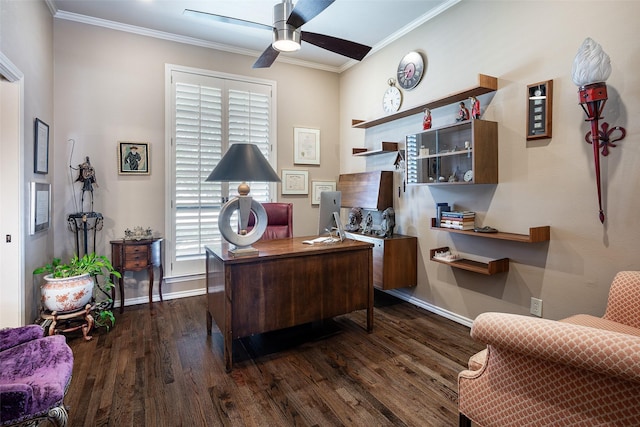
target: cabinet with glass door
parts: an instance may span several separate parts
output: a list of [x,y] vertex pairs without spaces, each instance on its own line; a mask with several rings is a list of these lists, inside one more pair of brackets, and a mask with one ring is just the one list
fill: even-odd
[[498,184],[498,134],[496,122],[475,119],[431,129],[418,133],[406,136],[406,184],[456,185],[461,184]]

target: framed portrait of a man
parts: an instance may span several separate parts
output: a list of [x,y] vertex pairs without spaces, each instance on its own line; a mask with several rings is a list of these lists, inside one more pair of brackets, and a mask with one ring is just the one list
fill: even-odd
[[122,175],[127,175],[131,174],[138,175],[150,175],[150,168],[149,143],[133,142],[119,142],[118,147],[118,173]]

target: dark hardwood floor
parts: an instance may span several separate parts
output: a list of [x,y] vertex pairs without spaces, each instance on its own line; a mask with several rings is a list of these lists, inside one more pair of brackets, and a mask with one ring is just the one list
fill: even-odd
[[468,328],[376,291],[374,332],[368,335],[364,329],[366,311],[359,311],[324,322],[256,336],[234,342],[234,369],[230,374],[224,371],[221,336],[215,327],[212,337],[206,334],[205,295],[125,308],[111,332],[93,331],[93,339],[87,342],[77,335],[67,337],[75,357],[73,378],[65,400],[69,408],[69,426],[449,426],[457,425],[457,373],[466,367],[467,358],[484,347],[470,339]]

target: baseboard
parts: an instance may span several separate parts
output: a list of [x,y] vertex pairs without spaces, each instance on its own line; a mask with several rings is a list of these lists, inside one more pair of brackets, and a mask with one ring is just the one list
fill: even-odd
[[[200,289],[193,289],[185,291],[181,291],[168,293],[163,293],[163,301],[174,299],[184,298],[189,297],[203,295],[207,293],[205,288]],[[147,304],[149,300],[147,296],[141,296],[134,298],[129,298],[125,299],[124,305],[127,306],[142,304]],[[152,298],[152,302],[159,302],[160,300],[159,295],[155,294]],[[120,300],[115,301],[115,307],[120,307]]]
[[471,327],[473,320],[462,316],[429,303],[413,297],[397,290],[386,290],[387,293],[433,313],[468,327]]
[[[424,309],[428,311],[468,327],[471,327],[473,320],[462,316],[434,305],[408,295],[397,290],[387,290],[386,293]],[[202,295],[206,294],[206,288],[194,289],[182,291],[167,293],[163,293],[163,299],[168,300]],[[133,298],[129,298],[125,300],[125,306],[144,304],[148,303],[148,297],[144,296]],[[157,294],[153,296],[153,302],[158,302],[161,300]],[[120,303],[119,298],[115,303],[115,307],[119,307]]]

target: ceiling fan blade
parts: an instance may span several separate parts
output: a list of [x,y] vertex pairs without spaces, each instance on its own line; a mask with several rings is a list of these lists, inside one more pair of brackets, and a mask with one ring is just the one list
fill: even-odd
[[265,24],[253,22],[225,16],[213,14],[205,12],[188,9],[184,9],[183,15],[187,16],[194,17],[201,19],[206,19],[210,21],[214,21],[224,23],[239,25],[247,27],[267,30],[272,31],[273,27]]
[[253,65],[252,68],[267,68],[271,66],[278,56],[279,52],[270,45],[269,45]]
[[298,28],[315,17],[333,3],[336,0],[298,0],[287,21],[287,23],[295,28]]
[[301,34],[301,39],[307,42],[322,48],[347,57],[360,61],[366,56],[371,49],[371,47],[354,42],[330,36],[302,31]]

